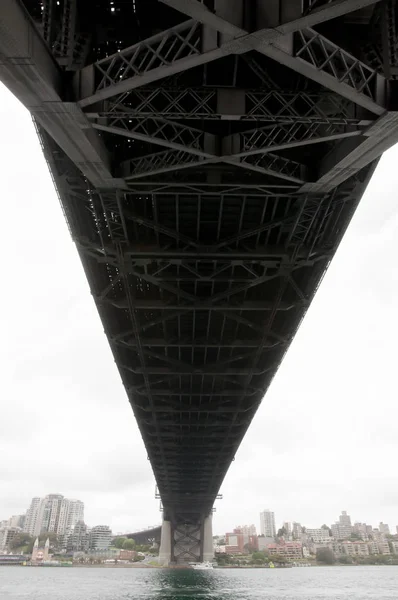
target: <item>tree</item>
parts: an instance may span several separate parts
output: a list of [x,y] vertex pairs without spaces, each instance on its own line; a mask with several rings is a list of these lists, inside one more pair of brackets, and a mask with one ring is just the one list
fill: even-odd
[[258,551],[257,552],[253,552],[252,556],[252,560],[257,562],[258,561],[262,563],[266,562],[266,554],[265,556],[264,552]]
[[339,563],[342,564],[352,564],[353,562],[351,556],[347,555],[343,555],[339,557]]
[[31,543],[33,548],[34,538],[28,534],[23,532],[16,534],[9,544],[10,549],[13,550],[24,547],[25,546],[29,546]]
[[121,549],[122,548],[124,543],[128,538],[120,536],[121,537],[118,537],[114,538],[113,543],[113,545],[117,548]]
[[330,548],[326,547],[324,548],[318,548],[316,552],[316,558],[317,562],[321,562],[321,563],[330,565],[335,563],[335,556],[333,552]]
[[125,539],[125,540],[123,543],[123,549],[128,550],[134,550],[136,545],[134,539]]
[[274,554],[273,556],[272,554],[271,560],[276,563],[282,563],[282,564],[286,563],[286,561],[285,557],[279,554]]
[[285,536],[287,532],[285,527],[284,526],[278,530],[277,537],[283,537]]

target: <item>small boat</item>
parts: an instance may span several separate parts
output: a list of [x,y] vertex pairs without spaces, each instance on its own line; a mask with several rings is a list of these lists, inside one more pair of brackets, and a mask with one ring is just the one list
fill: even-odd
[[190,565],[193,569],[198,570],[204,570],[213,569],[214,567],[212,563],[210,562],[204,562],[200,563],[190,563]]

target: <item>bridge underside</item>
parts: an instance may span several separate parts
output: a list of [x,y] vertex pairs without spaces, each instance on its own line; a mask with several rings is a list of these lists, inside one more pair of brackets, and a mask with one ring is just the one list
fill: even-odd
[[398,71],[395,2],[363,0],[301,1],[190,0],[72,1],[1,0],[0,13],[0,78],[32,112],[64,211],[155,474],[166,520],[178,529],[182,525],[202,530],[232,459],[300,323],[346,229],[381,153],[398,140],[395,81]]

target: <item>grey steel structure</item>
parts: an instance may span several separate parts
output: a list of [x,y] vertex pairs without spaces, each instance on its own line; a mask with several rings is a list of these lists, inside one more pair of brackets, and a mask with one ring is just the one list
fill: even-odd
[[395,1],[353,0],[28,0],[0,0],[0,78],[31,112],[66,216],[127,393],[137,419],[157,481],[166,519],[172,523],[172,560],[197,559],[203,555],[203,522],[211,511],[227,469],[299,325],[343,235],[380,155],[398,139],[396,79],[398,72]]

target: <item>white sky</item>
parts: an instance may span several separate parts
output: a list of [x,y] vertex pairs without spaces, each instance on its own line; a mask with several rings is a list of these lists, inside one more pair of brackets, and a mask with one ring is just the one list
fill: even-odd
[[[28,113],[0,86],[0,167],[2,290],[0,298],[0,520],[25,511],[32,496],[59,493],[85,501],[87,524],[110,524],[114,532],[131,531],[160,522],[158,503],[154,498],[155,483],[149,462],[97,313],[76,251],[72,242]],[[250,428],[223,485],[214,520],[214,533],[223,533],[238,524],[259,523],[259,510],[273,508],[278,526],[284,520],[296,520],[310,527],[334,522],[343,508],[354,518],[377,526],[380,519],[394,528],[398,523],[398,483],[397,478],[398,424],[396,362],[398,287],[397,255],[398,245],[398,148],[392,149],[382,160],[306,318]]]

